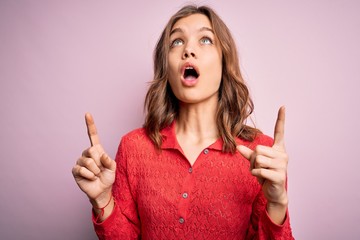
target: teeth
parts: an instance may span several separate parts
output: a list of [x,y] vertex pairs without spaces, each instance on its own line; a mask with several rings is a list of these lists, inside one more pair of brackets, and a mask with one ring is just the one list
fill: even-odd
[[193,69],[193,67],[187,67],[184,69]]

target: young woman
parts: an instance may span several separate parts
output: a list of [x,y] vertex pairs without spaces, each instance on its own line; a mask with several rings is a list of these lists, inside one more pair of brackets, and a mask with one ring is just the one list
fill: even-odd
[[240,72],[235,43],[227,27],[214,11],[207,7],[185,6],[170,19],[157,44],[154,56],[154,79],[147,93],[145,103],[147,114],[143,128],[132,131],[123,137],[114,161],[105,153],[100,143],[94,122],[90,114],[86,114],[86,122],[91,143],[91,147],[85,150],[73,169],[74,178],[79,186],[88,196],[93,206],[93,219],[95,230],[100,239],[293,239],[287,210],[288,200],[286,188],[287,168],[288,159],[284,145],[284,108],[280,108],[275,128],[274,140],[254,128],[245,125],[247,119],[253,110],[253,104]]

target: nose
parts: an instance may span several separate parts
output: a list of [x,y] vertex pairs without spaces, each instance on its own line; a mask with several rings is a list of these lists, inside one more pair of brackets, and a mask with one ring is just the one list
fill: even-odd
[[190,58],[191,57],[195,58],[198,56],[196,55],[194,50],[188,46],[186,46],[186,48],[184,50],[182,57],[184,59]]

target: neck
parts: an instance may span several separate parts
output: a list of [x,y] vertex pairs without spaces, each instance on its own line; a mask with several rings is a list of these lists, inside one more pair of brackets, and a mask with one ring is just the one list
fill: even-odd
[[177,120],[176,133],[178,135],[186,136],[196,142],[211,141],[215,141],[218,137],[218,131],[216,121],[217,100],[215,104],[181,104],[179,114],[179,116]]

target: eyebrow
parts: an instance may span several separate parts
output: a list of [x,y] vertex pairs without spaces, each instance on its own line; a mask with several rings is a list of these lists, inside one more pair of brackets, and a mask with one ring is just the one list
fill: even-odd
[[[185,32],[180,28],[176,28],[172,30],[171,29],[170,36],[175,33],[177,32],[181,33]],[[213,33],[214,35],[214,32],[211,28],[207,27],[201,27],[199,30],[199,32],[205,31],[209,31]]]

